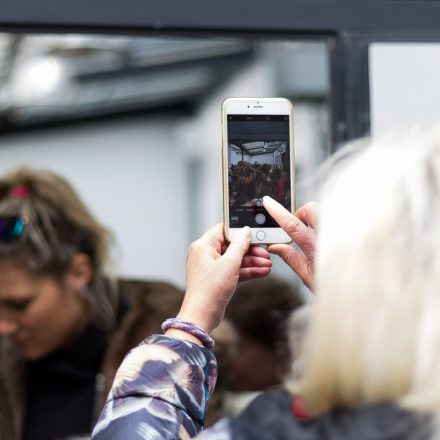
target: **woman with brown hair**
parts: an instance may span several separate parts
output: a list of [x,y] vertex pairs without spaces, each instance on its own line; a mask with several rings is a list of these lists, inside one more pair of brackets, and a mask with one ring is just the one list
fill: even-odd
[[[62,439],[72,436],[88,436],[103,401],[103,371],[112,376],[127,350],[140,341],[132,336],[136,331],[136,322],[129,310],[130,302],[119,296],[116,284],[110,281],[108,275],[109,250],[112,240],[111,234],[93,216],[66,180],[51,172],[20,168],[0,179],[0,381],[7,390],[7,406],[13,415],[14,438],[38,440]],[[155,308],[143,301],[132,300],[133,306],[144,319],[144,329]],[[180,291],[167,284],[175,301],[176,307],[180,300]],[[109,354],[109,338],[117,336],[116,345]],[[155,326],[147,326],[148,331],[158,331]],[[125,283],[125,290],[132,291],[130,284]],[[144,292],[134,293],[139,297]]]

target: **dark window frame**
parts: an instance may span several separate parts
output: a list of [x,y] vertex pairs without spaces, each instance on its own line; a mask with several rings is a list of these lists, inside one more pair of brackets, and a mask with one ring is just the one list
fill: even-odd
[[92,2],[85,0],[33,0],[30,4],[27,0],[0,1],[0,31],[24,33],[89,33],[164,36],[188,36],[199,37],[218,36],[253,37],[276,39],[324,40],[328,43],[330,60],[330,101],[332,140],[332,148],[336,149],[341,142],[369,134],[370,128],[368,60],[368,46],[374,42],[440,42],[440,31],[437,26],[440,15],[440,0],[271,0],[224,0],[217,2],[202,0],[165,0],[147,3],[143,0],[96,0]]

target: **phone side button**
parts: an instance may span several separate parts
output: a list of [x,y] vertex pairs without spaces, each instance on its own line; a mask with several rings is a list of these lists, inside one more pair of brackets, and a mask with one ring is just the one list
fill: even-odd
[[261,241],[262,241],[266,238],[266,234],[265,232],[260,230],[261,231],[257,231],[256,236],[257,239]]

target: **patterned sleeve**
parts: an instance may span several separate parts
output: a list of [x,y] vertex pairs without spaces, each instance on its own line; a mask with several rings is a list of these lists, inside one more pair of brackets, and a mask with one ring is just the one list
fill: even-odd
[[96,440],[107,439],[117,440],[122,439],[185,439],[193,437],[202,429],[208,402],[215,385],[217,374],[217,366],[215,356],[211,351],[190,342],[159,335],[154,335],[146,340],[128,354],[117,372],[110,395],[95,427],[92,438]]

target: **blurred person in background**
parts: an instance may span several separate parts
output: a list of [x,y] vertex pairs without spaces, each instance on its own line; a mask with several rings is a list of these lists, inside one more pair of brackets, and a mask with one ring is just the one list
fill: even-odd
[[230,321],[238,336],[237,354],[230,368],[228,377],[226,380],[232,388],[238,391],[259,391],[280,385],[284,379],[289,367],[287,333],[288,319],[291,313],[302,305],[304,301],[300,293],[294,284],[272,276],[261,280],[254,280],[239,285],[226,311],[225,318]]
[[154,281],[124,280],[119,280],[119,294],[130,306],[129,310],[123,316],[120,323],[111,336],[104,359],[102,369],[104,384],[104,391],[100,394],[103,398],[102,405],[103,406],[110,390],[117,370],[123,359],[129,350],[139,344],[147,335],[160,332],[162,322],[167,318],[175,315],[178,311],[183,299],[184,291],[166,282]]
[[13,427],[12,422],[12,409],[9,402],[6,389],[3,382],[0,380],[0,439],[12,439],[14,435]]
[[217,359],[219,370],[216,387],[210,402],[204,426],[210,426],[221,417],[238,414],[258,393],[267,389],[279,387],[283,384],[290,369],[289,346],[287,335],[290,315],[302,305],[304,300],[297,286],[274,276],[261,279],[249,281],[239,285],[226,311],[225,318],[213,333],[216,343],[214,350]]
[[302,376],[304,365],[303,350],[304,352],[304,344],[311,319],[313,310],[313,303],[310,302],[297,309],[290,315],[287,326],[288,344],[289,349],[288,358],[290,369],[287,376],[283,378],[295,381],[295,380],[299,380]]
[[[304,304],[304,298],[300,293],[296,284],[290,284],[286,281],[271,276],[260,281],[251,281],[238,286],[226,310],[226,319],[211,333],[216,342],[214,352],[218,365],[218,375],[215,389],[210,400],[204,426],[209,427],[223,417],[237,416],[262,392],[270,390],[282,390],[287,383],[301,379],[304,365],[303,347],[313,308],[313,303]],[[295,415],[305,420],[310,417],[304,408],[300,399],[294,399],[293,408]]]
[[[93,216],[66,180],[52,172],[20,168],[0,178],[0,386],[7,390],[5,405],[11,411],[14,433],[8,439],[48,440],[83,436],[87,439],[105,398],[105,391],[125,353],[142,339],[144,332],[157,332],[160,328],[158,323],[178,309],[182,296],[179,290],[165,283],[157,283],[122,281],[118,284],[109,279],[108,267],[111,235]],[[159,305],[152,292],[163,298],[163,304]]]
[[[316,299],[303,348],[304,367],[300,379],[287,387],[291,391],[271,391],[260,396],[236,419],[224,419],[213,427],[201,432],[210,394],[214,388],[217,367],[209,335],[219,323],[234,292],[250,245],[251,235],[247,226],[227,248],[221,224],[211,229],[190,248],[187,260],[187,291],[177,319],[164,325],[165,335],[150,337],[127,356],[117,373],[110,397],[94,431],[94,439],[186,438],[197,436],[201,439],[406,439],[435,439],[439,437],[440,403],[440,385],[438,371],[440,367],[440,233],[440,128],[429,133],[417,132],[375,140],[369,147],[351,154],[347,160],[338,158],[335,172],[325,186],[321,200],[315,260],[315,236],[308,226],[269,197],[264,200],[266,209],[305,253],[288,246],[275,245],[268,248],[283,256],[309,286],[315,286]],[[294,412],[294,402],[299,397],[309,416],[306,421]],[[310,219],[316,220],[309,209]]]

